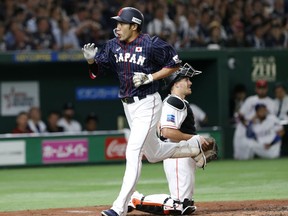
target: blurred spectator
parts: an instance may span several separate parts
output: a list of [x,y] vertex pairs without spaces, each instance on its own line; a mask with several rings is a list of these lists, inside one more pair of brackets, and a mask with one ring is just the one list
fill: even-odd
[[6,51],[7,47],[6,48],[5,35],[5,25],[4,23],[0,21],[0,52]]
[[155,16],[153,20],[149,23],[148,22],[147,30],[148,34],[152,35],[156,35],[171,44],[174,44],[176,41],[176,28],[174,23],[167,15],[165,7],[162,5],[159,5],[155,6]]
[[84,131],[93,132],[91,131],[96,131],[98,128],[98,118],[95,113],[91,112],[93,113],[91,113],[88,115],[87,116],[85,120],[85,126]]
[[[68,32],[73,31],[77,38],[80,48],[86,43],[93,41],[96,45],[100,46],[109,38],[113,37],[110,17],[114,15],[121,7],[130,6],[134,6],[142,11],[145,17],[145,21],[143,25],[142,31],[159,35],[177,48],[196,47],[206,47],[209,37],[209,24],[213,21],[217,21],[220,26],[221,40],[227,41],[227,47],[246,47],[247,45],[243,35],[246,36],[250,47],[258,48],[269,47],[280,47],[283,43],[283,33],[288,38],[288,28],[287,19],[288,1],[284,0],[271,0],[267,1],[259,0],[252,1],[232,0],[234,1],[227,0],[223,1],[219,0],[208,1],[192,0],[159,0],[155,1],[151,0],[127,1],[115,0],[108,1],[102,0],[92,0],[84,1],[68,0],[70,1],[40,0],[10,1],[0,1],[0,20],[7,26],[5,38],[6,46],[11,50],[29,50],[30,45],[33,41],[29,34],[34,34],[37,30],[37,26],[36,21],[41,17],[46,17],[49,23],[50,30],[55,36],[59,34],[60,28],[59,23],[63,16],[69,16],[70,26]],[[239,28],[237,32],[233,30],[237,22],[243,23],[243,28]],[[15,26],[10,24],[15,21],[19,26],[18,31],[15,31]],[[156,29],[151,28],[147,25],[156,22]],[[274,31],[276,25],[281,31],[280,37],[278,30]],[[284,42],[283,47],[288,48],[288,42]],[[215,29],[214,34],[218,34]],[[58,38],[56,43],[59,44]],[[271,25],[273,30],[270,30]],[[187,24],[189,21],[189,28]]]
[[189,27],[189,25],[187,17],[186,9],[186,5],[185,3],[181,1],[177,1],[176,8],[176,13],[174,17],[174,24],[175,22],[177,36],[176,48],[181,47],[183,46],[181,45],[177,45],[177,44],[181,44],[185,37],[185,33]]
[[95,27],[97,26],[93,32],[92,30],[92,35],[95,46],[100,46],[104,44],[109,38],[110,35],[113,29],[107,28],[107,23],[103,16],[102,15],[102,10],[99,8],[96,7],[91,9],[91,21],[94,23]]
[[203,35],[204,39],[204,43],[207,44],[208,40],[209,42],[210,32],[209,25],[211,21],[211,18],[212,12],[209,8],[205,7],[201,12],[199,25],[200,29],[201,35]]
[[234,153],[234,158],[239,160],[248,158],[247,157],[247,151],[249,151],[249,143],[248,143],[242,138],[246,136],[246,128],[255,115],[255,108],[256,104],[260,103],[264,104],[267,108],[269,113],[274,113],[274,103],[273,99],[268,96],[267,97],[268,89],[268,84],[266,80],[259,80],[256,82],[255,89],[256,95],[253,95],[246,98],[240,109],[238,113],[238,120],[236,125],[236,129],[234,133],[233,141]]
[[[66,15],[65,14],[62,10],[60,6],[55,6],[51,8],[50,13],[50,17],[49,21],[51,26],[51,30],[54,35],[56,36],[60,31],[60,24],[62,20]],[[67,26],[70,28],[70,25]],[[69,22],[69,19],[68,20]]]
[[142,27],[142,32],[146,33],[147,31],[147,27],[148,23],[149,23],[153,20],[154,8],[154,1],[152,0],[139,0],[137,1],[136,1],[134,6],[142,12],[145,18],[145,20]]
[[[49,10],[46,8],[47,7],[41,4],[39,4],[34,8],[34,12],[31,18],[27,20],[25,26],[26,24],[27,31],[31,34],[36,33],[38,29],[37,22],[40,18],[45,17],[48,21],[49,15]],[[49,24],[50,26],[50,23]]]
[[184,32],[184,36],[183,41],[178,41],[178,44],[180,44],[176,46],[182,48],[194,47],[203,46],[205,42],[204,40],[204,36],[200,30],[200,28],[198,20],[198,15],[196,11],[192,10],[188,13],[188,27]]
[[209,25],[209,36],[207,40],[207,48],[210,49],[220,49],[220,48],[225,46],[225,41],[222,37],[221,34],[221,26],[219,22],[217,21],[212,21]]
[[244,30],[244,26],[241,21],[234,23],[234,25],[232,27],[232,32],[233,32],[231,36],[227,41],[226,43],[226,47],[239,47],[237,48],[244,47],[248,47],[249,45],[249,44],[246,39],[246,36]]
[[196,130],[198,130],[202,127],[208,126],[207,125],[208,121],[208,117],[204,110],[203,110],[198,106],[195,104],[191,103],[189,104],[193,112],[194,117],[195,125]]
[[230,116],[230,121],[232,124],[236,123],[239,118],[238,115],[240,108],[244,102],[246,98],[247,94],[246,86],[243,84],[238,84],[234,86],[233,92],[230,98],[230,106],[229,110]]
[[1,12],[1,18],[4,19],[2,20],[7,19],[6,21],[8,21],[8,19],[12,18],[14,13],[14,11],[16,7],[16,3],[18,2],[15,1],[8,0],[4,1],[0,1],[0,5],[2,6],[0,10]]
[[265,48],[266,46],[264,38],[265,31],[264,30],[264,26],[261,24],[257,24],[253,26],[252,34],[248,37],[248,40],[249,44],[251,47],[259,49],[260,48]]
[[12,30],[14,31],[10,33],[12,34],[11,37],[13,34],[13,41],[12,43],[8,43],[7,48],[7,50],[14,50],[31,51],[33,47],[33,46],[31,42],[31,38],[26,32],[23,28],[18,28],[18,27]]
[[80,2],[77,6],[75,13],[73,13],[70,17],[70,25],[74,32],[77,37],[80,47],[81,47],[85,44],[95,40],[92,36],[93,35],[93,31],[99,31],[101,26],[97,23],[93,22],[92,21],[89,17],[89,10],[85,4],[81,3]]
[[16,126],[11,132],[11,133],[16,134],[29,133],[33,133],[28,126],[28,113],[23,111],[24,112],[21,112],[17,115],[16,120]]
[[243,137],[243,140],[246,144],[246,149],[242,152],[241,159],[246,160],[253,159],[255,155],[262,158],[267,158],[272,159],[280,157],[281,146],[282,142],[281,139],[284,134],[284,129],[279,120],[275,115],[270,113],[267,109],[265,104],[259,103],[255,105],[255,116],[248,122],[246,132],[246,136]]
[[[288,8],[286,7],[285,6],[285,0],[273,0],[273,8],[272,15],[275,15],[281,17],[285,17],[285,13],[287,13],[288,11],[286,11],[284,10]],[[287,0],[286,3],[287,4],[288,4]]]
[[48,114],[47,119],[47,132],[51,132],[49,133],[56,132],[63,132],[64,130],[64,128],[63,127],[58,125],[58,122],[60,118],[60,113],[56,111],[52,111]]
[[274,100],[275,104],[275,113],[277,117],[281,120],[287,121],[286,122],[287,125],[288,123],[288,96],[286,90],[286,89],[283,83],[277,83],[274,88],[274,92],[275,98]]
[[39,107],[31,107],[29,110],[28,115],[29,119],[28,122],[28,126],[32,132],[33,131],[35,133],[41,133],[46,132],[46,125],[41,119],[41,109],[40,111]]
[[283,48],[287,47],[288,43],[288,39],[286,35],[284,33],[282,29],[280,24],[275,24],[271,26],[271,29],[268,34],[265,40],[266,40],[266,46],[269,47],[279,48]]
[[70,28],[70,23],[68,18],[67,17],[63,17],[59,23],[59,24],[60,29],[59,30],[56,34],[55,32],[55,37],[59,50],[63,51],[64,50],[76,50],[80,49],[79,43],[74,31]]
[[230,39],[233,35],[234,31],[234,27],[237,22],[241,22],[241,12],[240,14],[239,10],[233,10],[233,13],[229,14],[227,18],[227,22],[225,26],[225,30],[227,34],[227,39]]
[[65,132],[81,132],[82,128],[81,124],[75,119],[74,118],[75,114],[75,110],[73,104],[70,102],[68,102],[64,104],[63,109],[62,116],[59,120],[57,125],[63,127]]
[[220,32],[220,36],[222,40],[226,41],[228,38],[227,33],[223,25],[223,20],[220,14],[221,13],[213,13],[212,18],[210,19],[214,20],[211,22],[215,22],[215,21],[219,23]]
[[33,39],[32,44],[33,42],[33,49],[38,50],[56,50],[58,49],[55,37],[53,33],[52,34],[51,26],[47,17],[39,17],[36,22],[37,26],[37,28],[36,32],[32,34]]

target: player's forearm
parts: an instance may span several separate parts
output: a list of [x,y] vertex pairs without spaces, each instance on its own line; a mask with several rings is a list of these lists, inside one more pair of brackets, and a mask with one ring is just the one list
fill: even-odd
[[153,80],[159,80],[164,78],[170,75],[175,72],[180,68],[178,67],[174,67],[176,68],[163,68],[159,71],[152,74],[153,78]]
[[88,61],[89,74],[91,79],[95,79],[97,77],[98,73],[98,66],[94,60],[93,59],[93,63],[89,63]]
[[174,142],[178,142],[182,140],[187,140],[189,139],[194,135],[183,133],[179,130],[178,129],[166,128],[162,128],[161,132],[163,137],[167,138],[168,139],[169,139]]

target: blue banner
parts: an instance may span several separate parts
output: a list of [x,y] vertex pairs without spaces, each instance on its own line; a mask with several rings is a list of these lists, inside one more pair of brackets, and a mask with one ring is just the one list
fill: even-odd
[[115,86],[102,86],[100,87],[82,87],[76,88],[76,100],[111,100],[118,99],[118,97],[119,87]]

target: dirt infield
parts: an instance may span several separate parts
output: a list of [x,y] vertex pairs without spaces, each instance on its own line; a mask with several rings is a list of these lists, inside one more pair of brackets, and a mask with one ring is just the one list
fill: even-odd
[[[252,201],[218,202],[201,202],[197,203],[197,211],[192,215],[202,215],[209,216],[207,215],[224,216],[239,216],[243,215],[248,216],[288,216],[288,200],[263,200],[261,201]],[[101,210],[109,208],[109,206],[96,206],[92,207],[70,208],[49,209],[39,210],[31,210],[12,212],[0,212],[0,216],[85,216],[95,216],[100,215]],[[134,211],[128,214],[129,216],[142,215],[152,215],[150,214],[146,214],[138,211]]]

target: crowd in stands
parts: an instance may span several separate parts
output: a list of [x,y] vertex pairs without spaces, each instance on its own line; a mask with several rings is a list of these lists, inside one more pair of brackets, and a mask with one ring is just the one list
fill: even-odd
[[46,133],[65,132],[72,133],[84,131],[87,132],[92,132],[98,130],[98,119],[97,115],[93,112],[89,113],[84,120],[83,123],[75,118],[75,107],[71,102],[67,102],[63,105],[62,112],[59,112],[55,110],[50,111],[46,117],[42,117],[42,113],[40,108],[36,106],[32,106],[28,111],[23,111],[19,112],[16,118],[15,123],[15,127],[11,131],[12,134]]
[[59,51],[78,50],[86,43],[94,42],[99,47],[107,40],[114,36],[113,31],[115,25],[110,17],[115,16],[121,7],[130,6],[136,7],[143,12],[145,19],[143,32],[152,35],[157,35],[172,44],[178,49],[200,47],[213,48],[236,47],[244,47],[265,48],[269,47],[280,48],[288,48],[288,0],[140,0],[136,1],[130,0],[57,0],[0,0],[0,52],[19,50],[23,51],[38,50],[52,50]]

